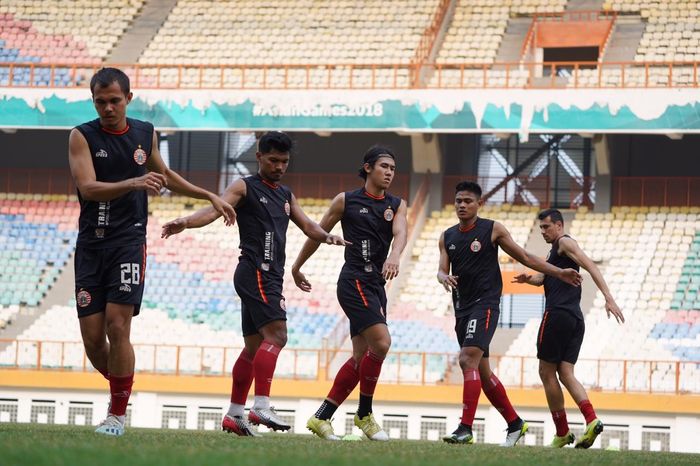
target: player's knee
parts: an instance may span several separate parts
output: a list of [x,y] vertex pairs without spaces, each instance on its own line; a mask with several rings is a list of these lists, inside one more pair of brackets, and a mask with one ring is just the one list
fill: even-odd
[[387,335],[387,338],[383,338],[379,340],[374,342],[370,346],[370,351],[376,355],[384,358],[388,354],[391,344],[391,339]]
[[89,357],[93,355],[101,352],[106,346],[106,341],[104,335],[89,337],[84,336],[83,341],[84,347],[86,352]]
[[112,321],[108,321],[106,325],[106,330],[107,336],[111,344],[118,344],[129,340],[129,332],[130,326],[125,322],[121,320],[114,320]]
[[569,371],[559,371],[558,374],[560,382],[566,386],[567,386],[575,382],[575,378],[573,373]]
[[287,329],[278,329],[266,338],[267,339],[271,340],[271,343],[280,348],[282,348],[286,346],[288,340]]
[[461,354],[459,358],[459,362],[460,368],[464,371],[468,369],[478,369],[478,359],[471,355],[467,354]]
[[540,378],[543,382],[547,382],[556,379],[556,373],[547,368],[540,366],[539,369],[539,374]]

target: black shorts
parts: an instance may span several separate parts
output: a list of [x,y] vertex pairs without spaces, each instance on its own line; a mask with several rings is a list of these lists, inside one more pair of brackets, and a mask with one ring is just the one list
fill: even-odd
[[358,335],[370,326],[381,323],[386,325],[386,310],[387,300],[384,286],[378,283],[363,281],[358,279],[340,278],[337,283],[337,297],[341,307],[350,321],[350,333],[351,337]]
[[282,294],[283,280],[257,268],[252,263],[241,259],[234,273],[234,287],[241,300],[242,326],[243,336],[258,334],[261,327],[275,320],[287,321],[285,300]]
[[537,344],[537,358],[543,361],[553,363],[558,363],[563,361],[575,364],[578,358],[585,331],[585,323],[570,312],[563,310],[557,310],[553,311],[545,311],[543,318],[538,331]]
[[495,332],[497,326],[500,313],[499,304],[494,304],[490,305],[484,304],[478,304],[473,306],[468,310],[461,317],[457,317],[455,329],[458,342],[461,347],[477,347],[483,350],[483,357],[489,357],[489,346]]
[[146,264],[146,244],[98,249],[76,248],[74,270],[75,268],[75,292],[76,306],[79,318],[105,311],[106,303],[129,304],[134,304],[134,316],[139,315],[144,288]]

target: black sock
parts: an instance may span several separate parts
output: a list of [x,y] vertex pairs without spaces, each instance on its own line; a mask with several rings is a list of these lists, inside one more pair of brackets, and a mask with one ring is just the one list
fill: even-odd
[[337,408],[339,407],[325,399],[315,414],[315,417],[322,420],[330,420]]
[[372,413],[372,402],[373,396],[364,395],[360,393],[358,410],[357,414],[359,418],[365,418],[368,414]]
[[460,422],[459,426],[458,427],[455,432],[456,434],[471,433],[472,433],[472,426]]
[[522,427],[523,422],[521,418],[519,417],[513,421],[509,423],[508,424],[508,433],[519,431]]

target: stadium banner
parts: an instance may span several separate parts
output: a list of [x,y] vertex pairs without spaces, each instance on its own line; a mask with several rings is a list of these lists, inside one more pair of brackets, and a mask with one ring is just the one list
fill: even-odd
[[[136,90],[128,111],[131,117],[151,121],[160,130],[260,130],[265,129],[327,131],[361,131],[517,133],[521,134],[569,132],[602,133],[700,133],[700,89],[583,89],[519,90],[507,89],[431,90],[191,90]],[[0,88],[0,128],[69,128],[96,117],[88,89]]]

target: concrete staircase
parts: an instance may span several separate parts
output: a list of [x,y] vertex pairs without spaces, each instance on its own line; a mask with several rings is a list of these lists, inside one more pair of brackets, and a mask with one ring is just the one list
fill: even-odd
[[122,36],[119,41],[112,50],[106,60],[106,63],[122,63],[127,64],[136,63],[146,48],[166,19],[170,12],[176,4],[178,0],[149,0],[143,7],[140,13],[129,28]]
[[629,16],[625,16],[618,16],[607,47],[602,58],[603,62],[633,61],[641,39],[647,25],[642,21],[641,16],[635,15]]
[[505,33],[503,37],[495,60],[497,63],[512,62],[520,62],[522,47],[525,41],[527,33],[532,22],[532,18],[511,18],[508,23]]

